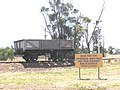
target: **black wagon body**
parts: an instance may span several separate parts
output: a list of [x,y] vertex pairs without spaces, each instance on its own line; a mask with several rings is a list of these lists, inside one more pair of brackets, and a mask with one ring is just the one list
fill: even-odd
[[74,51],[74,40],[60,40],[62,39],[49,40],[33,39],[21,39],[23,40],[14,41],[14,48],[16,52],[16,54],[20,55],[24,55],[21,57],[27,61],[35,61],[37,60],[39,55],[44,55],[49,54],[49,60],[54,60],[52,61],[58,60],[62,60],[68,58],[68,55],[71,54],[69,53]]

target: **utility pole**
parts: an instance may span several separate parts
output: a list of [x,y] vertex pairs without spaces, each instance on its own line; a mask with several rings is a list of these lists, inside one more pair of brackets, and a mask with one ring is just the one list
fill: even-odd
[[47,34],[46,36],[46,34],[47,30],[46,32],[46,28],[43,28],[41,25],[41,28],[45,31],[45,35],[44,36],[46,41]]
[[103,58],[105,56],[104,45],[105,44],[104,41],[104,35],[103,38]]
[[100,53],[100,47],[99,36],[99,30],[100,30],[98,26],[98,53]]
[[47,36],[46,33],[46,27],[45,29],[45,41]]

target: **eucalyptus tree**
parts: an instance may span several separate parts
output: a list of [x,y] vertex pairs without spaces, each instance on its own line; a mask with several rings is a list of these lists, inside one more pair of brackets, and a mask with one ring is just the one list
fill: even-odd
[[49,31],[50,36],[51,34],[52,39],[66,39],[72,37],[70,36],[71,34],[71,27],[67,25],[70,24],[67,22],[71,19],[70,14],[74,13],[74,14],[78,12],[78,11],[77,9],[73,9],[73,8],[72,4],[68,3],[64,4],[66,3],[63,3],[59,0],[49,0],[49,4],[50,6],[51,7],[47,8],[43,6],[41,9],[41,12],[44,18],[47,30],[48,33]]
[[[100,52],[101,52],[101,47],[102,47],[102,44],[101,44],[102,42],[100,40],[102,39],[101,30],[99,27],[98,28],[96,28],[96,30],[94,32],[92,39],[93,40],[93,51],[97,51],[98,54],[98,48],[100,48]],[[99,45],[98,45],[99,44]],[[99,46],[99,47],[98,47]]]
[[49,8],[44,7],[46,6],[41,7],[41,13],[43,16],[45,23],[46,28],[45,26],[46,33],[47,31],[51,36],[52,39],[74,39],[75,52],[79,52],[80,50],[80,49],[82,38],[84,38],[87,48],[88,53],[90,53],[90,45],[94,39],[93,39],[94,37],[95,32],[94,34],[95,31],[96,33],[96,28],[97,28],[101,18],[104,8],[104,5],[105,1],[103,4],[101,12],[97,20],[92,32],[92,34],[89,38],[89,24],[91,23],[91,19],[90,19],[87,17],[80,14],[78,9],[74,9],[73,5],[70,3],[64,3],[63,1],[59,0],[49,0]]
[[[98,36],[99,37],[101,37],[100,33],[101,33],[99,27],[99,22],[101,22],[101,17],[105,8],[105,1],[103,0],[103,3],[101,11],[99,16],[98,17],[98,18],[95,23],[95,27],[94,25],[93,30],[91,36],[89,36],[89,25],[91,21],[89,18],[85,17],[83,17],[83,19],[86,23],[85,24],[84,30],[83,28],[84,34],[84,38],[88,49],[88,53],[90,53],[90,47],[91,43],[95,44],[98,43],[98,42],[100,38],[98,40]],[[99,33],[99,34],[98,34],[98,33]],[[99,35],[100,35],[100,36],[99,36]]]
[[74,9],[73,5],[70,3],[65,3],[60,0],[49,0],[49,3],[50,7],[48,8],[44,7],[46,6],[41,7],[41,13],[43,16],[45,23],[46,29],[47,29],[46,31],[51,35],[52,39],[74,39],[75,49],[77,53],[79,50],[80,42],[82,36],[83,38],[83,34],[84,34],[82,30],[83,28],[82,24],[83,24],[85,20],[81,20],[84,18],[79,14],[79,10],[78,9]]

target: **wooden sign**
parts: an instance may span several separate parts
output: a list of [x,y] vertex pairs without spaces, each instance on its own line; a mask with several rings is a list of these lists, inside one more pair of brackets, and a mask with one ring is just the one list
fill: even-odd
[[75,54],[75,66],[78,68],[98,68],[103,66],[102,58],[102,54]]

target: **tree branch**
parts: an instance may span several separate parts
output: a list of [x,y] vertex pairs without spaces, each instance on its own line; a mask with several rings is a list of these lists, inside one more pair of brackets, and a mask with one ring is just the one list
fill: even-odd
[[90,37],[89,43],[91,43],[94,33],[94,32],[100,21],[102,15],[105,8],[105,1],[103,0],[103,2],[102,9],[98,18],[96,21],[96,23],[93,30],[91,38]]
[[51,33],[49,28],[48,27],[47,21],[45,16],[46,15],[42,14],[45,22],[45,24],[48,30],[47,33],[48,31],[51,36],[52,37],[53,37]]

